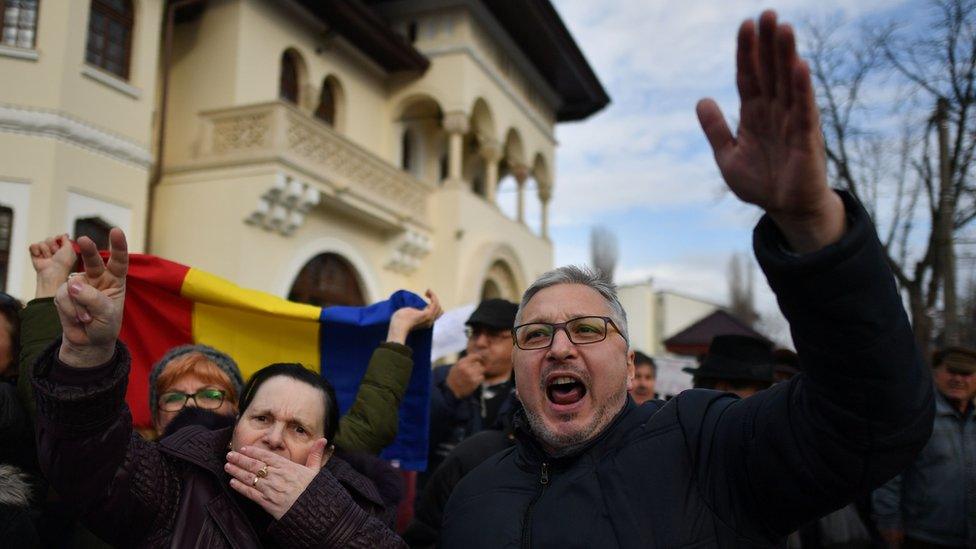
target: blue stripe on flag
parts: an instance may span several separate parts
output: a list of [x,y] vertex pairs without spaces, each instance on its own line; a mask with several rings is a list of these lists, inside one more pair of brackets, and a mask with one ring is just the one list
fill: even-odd
[[[386,338],[390,316],[398,309],[405,306],[423,308],[427,304],[420,296],[401,289],[391,295],[390,299],[365,307],[348,307],[342,306],[323,308],[320,319],[322,325],[320,338],[321,370],[335,388],[340,411],[343,415],[353,403],[373,352]],[[380,454],[385,459],[399,461],[402,470],[425,471],[427,461],[430,390],[432,329],[416,330],[408,336],[407,344],[413,349],[414,368],[399,413],[399,427],[396,440]]]

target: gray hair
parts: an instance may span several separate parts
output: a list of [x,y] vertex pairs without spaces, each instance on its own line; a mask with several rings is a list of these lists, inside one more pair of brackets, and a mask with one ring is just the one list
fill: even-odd
[[579,284],[589,287],[601,295],[610,310],[609,315],[629,346],[629,340],[626,313],[618,298],[615,284],[600,272],[584,266],[568,265],[548,271],[537,278],[523,294],[515,319],[515,326],[521,325],[522,313],[528,303],[539,291],[552,286],[563,284]]

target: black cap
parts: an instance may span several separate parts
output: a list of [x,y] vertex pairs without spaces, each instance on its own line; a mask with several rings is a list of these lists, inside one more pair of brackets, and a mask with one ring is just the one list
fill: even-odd
[[481,302],[466,322],[466,325],[473,326],[477,325],[499,330],[514,328],[515,317],[518,309],[518,305],[504,299],[497,298],[493,298]]
[[713,338],[707,354],[699,368],[684,368],[683,371],[690,373],[697,378],[732,380],[750,380],[771,383],[774,360],[770,342],[750,336],[736,335],[720,335]]

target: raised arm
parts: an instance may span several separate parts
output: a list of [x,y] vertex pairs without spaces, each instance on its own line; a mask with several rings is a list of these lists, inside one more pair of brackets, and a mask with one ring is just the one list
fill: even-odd
[[61,329],[53,299],[58,289],[67,279],[76,261],[77,257],[67,233],[29,245],[29,251],[36,278],[35,296],[20,313],[21,322],[18,388],[19,393],[32,418],[35,416],[35,406],[30,382],[33,365],[44,349],[61,337]]
[[408,385],[413,366],[412,351],[406,344],[407,335],[415,329],[431,326],[443,311],[435,294],[429,289],[426,293],[430,303],[423,309],[405,307],[398,309],[391,318],[386,341],[374,351],[353,404],[346,414],[342,416],[336,442],[337,446],[348,451],[360,451],[376,454],[395,440],[399,420],[398,411]]
[[129,356],[125,346],[117,341],[122,316],[128,255],[124,235],[114,228],[110,234],[111,249],[108,264],[103,262],[91,240],[83,237],[79,242],[85,272],[73,276],[57,290],[55,301],[64,335],[59,345],[53,345],[41,354],[32,375],[38,414],[36,426],[39,458],[45,475],[60,496],[83,511],[82,518],[92,530],[108,541],[125,546],[138,544],[145,533],[160,529],[160,522],[172,518],[179,481],[175,472],[153,444],[143,440],[132,431],[130,414],[124,398],[128,378]]
[[791,380],[742,401],[697,391],[679,398],[679,412],[704,495],[714,510],[745,539],[767,543],[873,489],[906,467],[930,436],[933,408],[931,384],[917,353],[911,328],[869,216],[852,197],[831,191],[826,184],[822,141],[807,67],[796,55],[792,29],[777,23],[775,13],[766,11],[760,18],[758,33],[750,20],[739,31],[738,86],[742,101],[740,129],[733,138],[713,101],[699,103],[698,113],[725,180],[739,197],[767,210],[754,235],[755,252],[790,326],[804,373]]
[[758,34],[753,20],[742,22],[738,35],[737,66],[737,85],[741,101],[739,126],[736,135],[732,134],[717,104],[711,99],[702,99],[697,106],[697,113],[722,175],[729,187],[741,200],[762,207],[783,233],[793,250],[799,253],[810,253],[839,240],[844,231],[844,208],[838,196],[828,187],[824,144],[808,66],[796,53],[794,33],[788,24],[778,24],[775,12],[766,10],[760,17]]

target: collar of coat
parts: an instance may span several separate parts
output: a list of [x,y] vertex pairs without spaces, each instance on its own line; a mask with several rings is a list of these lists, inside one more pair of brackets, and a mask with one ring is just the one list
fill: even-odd
[[[535,471],[539,463],[546,462],[554,469],[561,469],[569,466],[582,455],[591,454],[598,458],[603,453],[616,446],[615,442],[627,436],[630,430],[631,423],[636,424],[643,423],[646,418],[644,414],[632,413],[639,408],[628,394],[624,406],[598,436],[569,454],[553,457],[542,447],[537,437],[532,431],[524,409],[518,409],[513,422],[518,449],[517,465],[526,470]],[[649,402],[644,405],[649,407],[653,406],[651,413],[659,408],[662,403],[654,400],[653,405]]]
[[[233,432],[233,427],[211,431],[199,425],[191,425],[163,438],[159,442],[161,450],[165,453],[179,459],[193,464],[213,474],[219,479],[223,479],[225,474],[223,467],[226,462],[225,458]],[[372,481],[352,468],[347,462],[333,455],[323,468],[333,475],[347,491],[369,501],[381,508],[385,507],[384,502]]]

